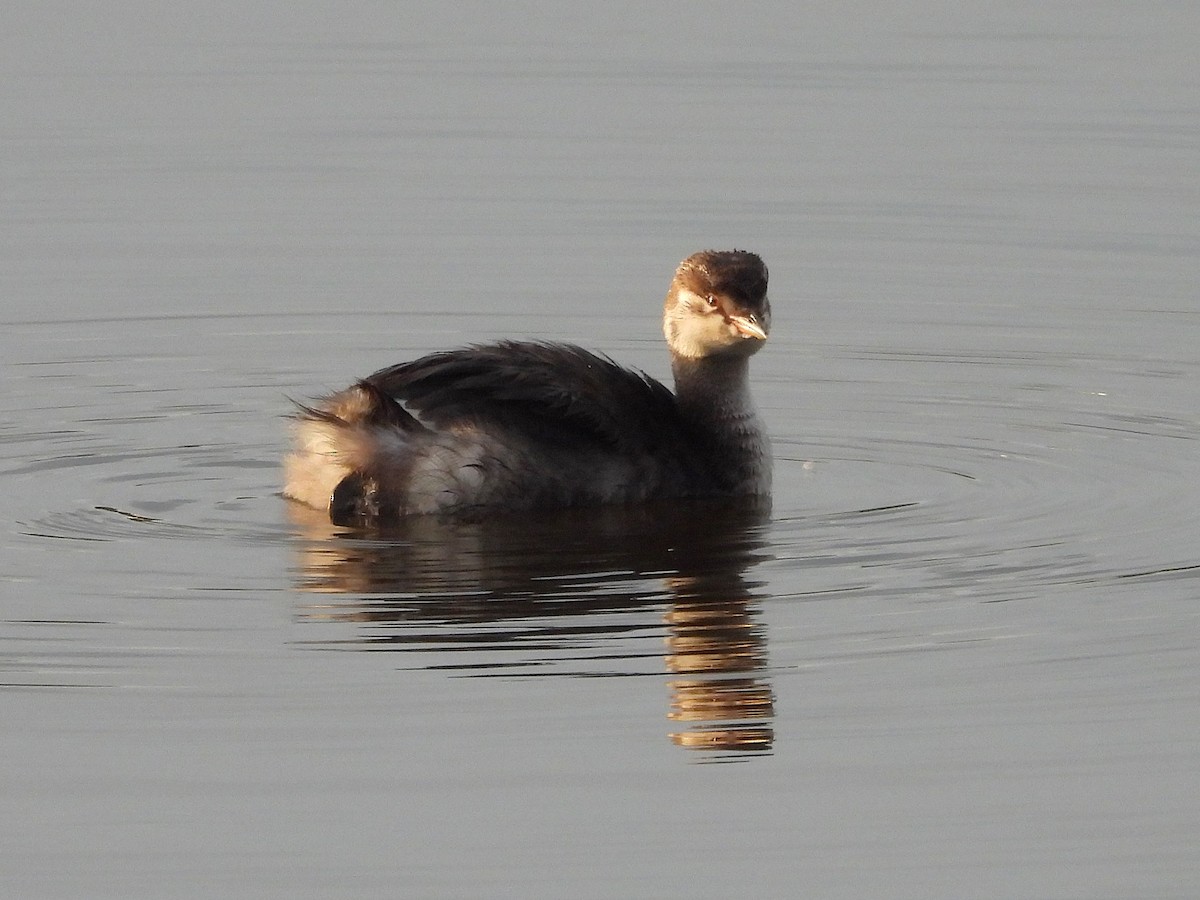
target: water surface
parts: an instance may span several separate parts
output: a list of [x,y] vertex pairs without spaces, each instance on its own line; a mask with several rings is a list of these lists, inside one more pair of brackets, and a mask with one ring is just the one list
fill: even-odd
[[[1192,897],[1200,890],[1197,602],[1200,598],[1200,359],[1197,15],[1189,3],[1005,6],[951,11],[926,2],[815,11],[789,5],[529,9],[232,6],[169,16],[135,2],[71,16],[23,6],[0,39],[5,242],[0,250],[5,391],[0,460],[8,502],[3,533],[4,887],[11,896],[551,896]],[[774,504],[665,508],[452,524],[420,521],[381,535],[336,529],[278,496],[289,405],[405,357],[494,336],[576,340],[665,378],[657,315],[674,263],[700,247],[753,248],[771,265],[775,332],[754,362],[755,392],[776,441]]]

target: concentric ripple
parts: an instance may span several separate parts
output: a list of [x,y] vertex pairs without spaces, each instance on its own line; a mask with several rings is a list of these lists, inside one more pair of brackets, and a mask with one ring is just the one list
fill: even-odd
[[[839,596],[978,602],[1036,599],[1051,591],[1146,581],[1195,588],[1195,516],[1200,434],[1187,386],[1200,380],[1200,365],[1181,358],[1162,358],[1152,367],[1127,356],[1026,352],[929,352],[879,345],[880,338],[806,348],[794,342],[763,356],[759,397],[777,440],[774,509],[609,511],[483,525],[423,522],[389,535],[363,535],[332,527],[278,497],[278,461],[285,449],[287,397],[311,390],[297,368],[271,316],[138,321],[143,340],[130,350],[124,321],[10,327],[7,347],[17,377],[0,443],[15,523],[10,546],[51,551],[66,545],[124,544],[196,584],[223,583],[223,561],[235,547],[250,567],[256,547],[288,551],[290,567],[274,576],[278,585],[297,594],[296,617],[308,627],[300,646],[408,652],[419,666],[479,674],[661,675],[669,668],[681,673],[678,716],[750,696],[760,711],[770,687],[758,681],[769,664],[758,614],[766,604]],[[770,723],[736,722],[676,734],[680,744],[732,741],[763,749]],[[368,316],[343,333],[323,331],[324,321],[302,330],[345,356],[381,323]],[[86,574],[120,593],[133,564]],[[710,664],[731,684],[705,686]],[[789,368],[806,353],[811,371]],[[247,345],[279,349],[251,357]]]
[[1064,376],[1061,356],[973,359],[974,384],[928,374],[942,369],[962,375],[961,361],[913,355],[901,367],[913,371],[912,381],[885,385],[850,379],[826,382],[824,402],[853,412],[845,434],[831,431],[845,420],[823,423],[820,435],[777,440],[779,491],[773,535],[780,565],[835,572],[830,589],[845,589],[847,571],[858,571],[858,588],[923,596],[948,593],[994,601],[1039,596],[1047,587],[1092,584],[1169,573],[1187,579],[1196,575],[1194,489],[1200,470],[1200,427],[1194,413],[1162,402],[1181,399],[1179,385],[1200,378],[1196,363],[1177,360],[1170,365],[1172,392],[1162,390],[1163,375],[1140,372],[1120,358],[1072,362],[1101,371],[1126,370],[1125,380],[1112,391],[1087,390]]

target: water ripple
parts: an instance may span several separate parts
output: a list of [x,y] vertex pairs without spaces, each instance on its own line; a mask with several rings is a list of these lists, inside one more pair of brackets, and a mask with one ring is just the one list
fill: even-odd
[[[297,647],[415,653],[421,666],[464,674],[653,675],[667,668],[680,674],[675,714],[681,721],[702,707],[753,709],[771,689],[760,613],[768,603],[851,597],[905,602],[994,602],[1040,599],[1056,589],[1195,584],[1194,517],[1199,428],[1186,386],[1200,377],[1196,362],[1170,357],[1141,367],[1128,354],[1085,356],[1046,352],[932,352],[837,342],[815,349],[822,372],[801,375],[780,368],[804,349],[785,343],[774,359],[765,353],[760,397],[776,435],[777,483],[772,512],[594,511],[490,527],[419,521],[387,536],[341,530],[279,499],[277,466],[285,441],[286,396],[299,391],[285,370],[229,371],[212,360],[238,360],[246,345],[270,339],[275,319],[231,316],[191,322],[197,333],[184,336],[168,321],[146,320],[156,352],[100,353],[129,323],[88,322],[85,339],[59,340],[70,327],[28,324],[12,349],[43,358],[21,365],[0,441],[0,465],[8,480],[20,540],[34,545],[128,543],[182,559],[197,581],[212,580],[213,548],[283,547],[292,551],[298,619],[314,629]],[[739,720],[735,726],[675,734],[680,744],[770,747],[769,724]],[[373,315],[341,317],[347,351],[379,323]],[[706,665],[747,682],[699,686],[715,677]],[[326,343],[340,339],[324,317],[313,338]],[[799,407],[792,396],[798,379],[808,386],[807,405]],[[1106,371],[1105,392],[1094,389],[1095,371]]]

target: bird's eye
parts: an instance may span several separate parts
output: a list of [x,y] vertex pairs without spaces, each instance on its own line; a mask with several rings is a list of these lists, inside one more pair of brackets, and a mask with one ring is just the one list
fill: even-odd
[[708,294],[705,298],[707,304],[711,307],[716,306],[716,297],[712,294]]

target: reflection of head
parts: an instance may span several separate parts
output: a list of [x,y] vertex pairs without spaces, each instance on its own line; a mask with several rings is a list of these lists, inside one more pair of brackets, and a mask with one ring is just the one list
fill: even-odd
[[748,597],[736,595],[706,600],[690,599],[673,604],[666,617],[669,628],[666,663],[669,671],[693,677],[671,681],[671,709],[668,719],[690,724],[688,730],[671,734],[671,739],[681,746],[703,750],[742,751],[770,751],[774,734],[768,723],[773,716],[773,692],[769,684],[749,675],[766,667],[766,652],[763,628],[754,621]]

